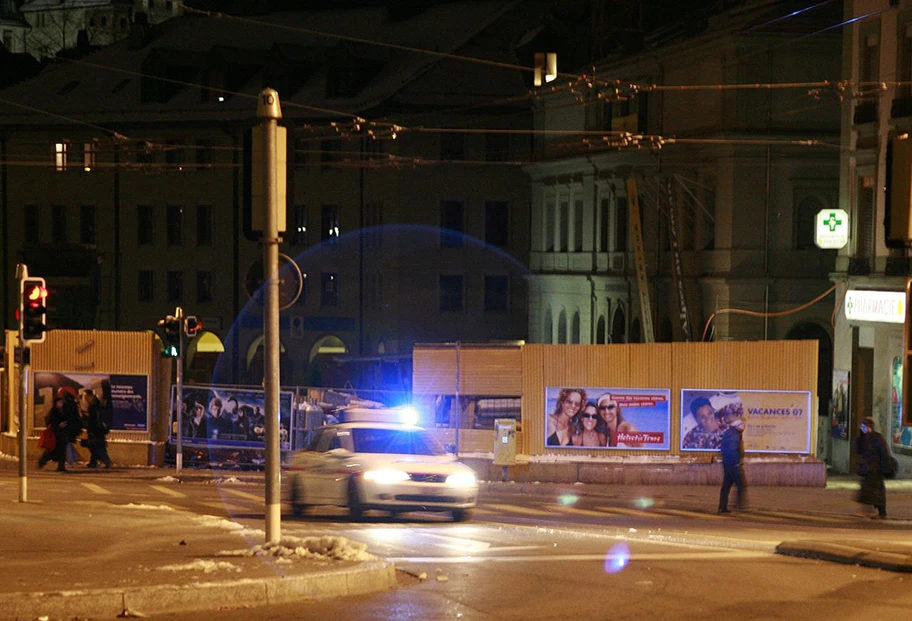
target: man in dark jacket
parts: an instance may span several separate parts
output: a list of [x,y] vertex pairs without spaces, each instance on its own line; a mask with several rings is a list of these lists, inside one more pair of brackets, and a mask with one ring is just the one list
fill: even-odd
[[723,418],[729,427],[722,433],[721,446],[722,462],[724,473],[720,496],[718,512],[722,514],[730,513],[728,506],[729,493],[733,484],[736,488],[737,492],[736,508],[740,510],[746,507],[746,486],[742,467],[744,450],[742,434],[744,429],[744,419],[729,413]]
[[865,417],[860,426],[860,433],[856,440],[856,452],[859,456],[857,471],[862,478],[861,485],[856,497],[856,501],[862,504],[871,505],[877,509],[877,514],[871,517],[882,519],[886,517],[886,493],[884,479],[884,473],[889,467],[888,461],[889,455],[886,442],[882,435],[875,430],[873,417]]
[[53,406],[45,419],[45,424],[51,428],[55,437],[55,445],[53,449],[49,450],[45,450],[39,459],[38,464],[39,469],[43,468],[49,460],[58,462],[57,471],[65,472],[66,452],[66,447],[68,439],[67,426],[67,420],[63,409],[64,401],[63,397],[56,399]]

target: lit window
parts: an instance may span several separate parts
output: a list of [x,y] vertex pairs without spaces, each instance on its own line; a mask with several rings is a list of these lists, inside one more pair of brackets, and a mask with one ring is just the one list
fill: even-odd
[[67,167],[67,162],[68,142],[57,142],[55,145],[55,167],[57,171],[64,171]]
[[95,168],[97,161],[98,143],[94,141],[90,142],[84,143],[84,170],[88,172]]

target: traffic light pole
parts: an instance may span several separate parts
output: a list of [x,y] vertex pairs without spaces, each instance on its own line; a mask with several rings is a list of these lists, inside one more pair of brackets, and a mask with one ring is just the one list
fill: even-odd
[[257,109],[257,116],[261,121],[253,138],[262,140],[264,161],[265,216],[262,236],[265,292],[264,299],[264,332],[265,452],[266,475],[265,480],[265,542],[278,542],[281,538],[281,498],[279,436],[279,398],[280,384],[279,361],[279,294],[278,263],[279,251],[278,212],[279,208],[277,180],[278,169],[277,130],[277,121],[282,116],[277,92],[269,87],[260,92]]
[[177,427],[176,438],[176,454],[175,458],[176,472],[178,474],[182,473],[183,441],[182,443],[183,427],[182,417],[183,395],[183,372],[184,338],[183,309],[179,305],[175,310],[175,315],[179,327],[178,348],[178,354],[176,362],[176,403],[175,403]]
[[[20,293],[19,310],[19,324],[18,341],[20,353],[19,362],[19,390],[18,442],[19,464],[18,470],[19,480],[19,487],[18,502],[27,502],[27,477],[26,473],[27,457],[26,415],[28,387],[28,368],[26,363],[29,359],[24,338],[23,316],[24,314],[22,301]],[[17,264],[17,277],[20,284],[19,289],[22,289],[21,284],[24,279],[28,278],[28,269],[26,264]]]

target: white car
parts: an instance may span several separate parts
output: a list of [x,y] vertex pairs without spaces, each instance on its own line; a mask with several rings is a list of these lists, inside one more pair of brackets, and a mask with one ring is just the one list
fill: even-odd
[[413,511],[450,511],[455,521],[469,520],[477,499],[478,485],[473,469],[457,461],[427,430],[415,426],[382,422],[348,422],[320,427],[307,449],[295,453],[287,467],[288,486],[287,497],[294,515],[299,516],[311,505],[333,505],[347,507],[352,518],[361,519],[365,510],[378,509],[395,514]]

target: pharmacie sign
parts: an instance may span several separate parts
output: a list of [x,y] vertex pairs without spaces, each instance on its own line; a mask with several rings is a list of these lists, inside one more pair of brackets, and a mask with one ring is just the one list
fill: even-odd
[[858,290],[848,290],[845,299],[845,315],[848,320],[893,323],[903,324],[905,320],[906,302],[904,292],[892,291]]
[[847,212],[841,209],[826,209],[819,211],[816,218],[815,239],[815,244],[822,249],[840,249],[847,245],[849,232],[849,220]]

